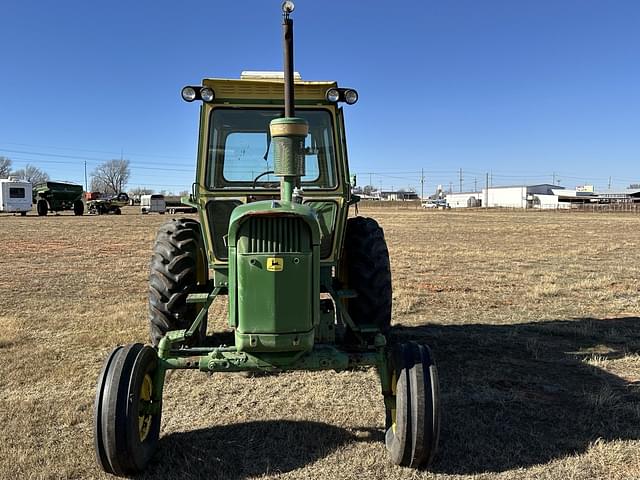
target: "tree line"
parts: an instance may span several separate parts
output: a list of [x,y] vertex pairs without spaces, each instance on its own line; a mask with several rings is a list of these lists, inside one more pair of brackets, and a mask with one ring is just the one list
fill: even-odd
[[49,175],[34,165],[28,164],[23,168],[15,170],[12,170],[12,160],[6,157],[0,157],[0,178],[6,178],[10,176],[15,177],[21,180],[25,180],[35,184],[48,181],[49,179]]
[[[91,179],[90,190],[107,194],[117,194],[125,190],[131,174],[130,165],[129,160],[121,159],[114,159],[105,162],[97,166],[91,174]],[[51,180],[49,174],[34,165],[28,164],[23,168],[14,170],[12,168],[12,161],[9,157],[0,156],[0,178],[16,177],[18,179],[28,181],[33,185]]]

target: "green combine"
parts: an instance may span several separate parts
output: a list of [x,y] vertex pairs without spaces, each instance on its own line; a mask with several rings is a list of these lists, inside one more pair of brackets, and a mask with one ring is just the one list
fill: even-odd
[[83,186],[67,182],[59,182],[47,181],[35,185],[33,189],[34,201],[36,205],[37,214],[44,217],[49,211],[56,212],[72,210],[75,215],[83,215],[84,211],[84,204],[82,200],[83,190]]
[[[274,76],[263,72],[244,74],[241,79],[204,79],[201,85],[183,88],[183,100],[200,102],[200,125],[196,179],[189,202],[197,209],[199,220],[177,219],[164,224],[157,234],[151,262],[149,284],[149,320],[152,345],[133,344],[117,347],[106,359],[97,383],[94,426],[95,447],[98,463],[107,472],[118,475],[139,474],[152,459],[158,445],[165,374],[171,369],[191,369],[206,372],[279,372],[297,370],[346,370],[374,366],[379,374],[385,410],[385,441],[392,463],[413,467],[429,465],[436,451],[439,432],[438,372],[428,346],[415,343],[390,344],[392,290],[389,257],[382,229],[372,218],[349,217],[349,208],[358,200],[351,193],[342,105],[357,103],[357,92],[333,82],[309,82],[293,77],[293,3],[283,2],[284,74]],[[228,323],[235,335],[234,345],[214,345],[215,334],[207,336],[207,317],[210,306],[224,295],[228,300]]]

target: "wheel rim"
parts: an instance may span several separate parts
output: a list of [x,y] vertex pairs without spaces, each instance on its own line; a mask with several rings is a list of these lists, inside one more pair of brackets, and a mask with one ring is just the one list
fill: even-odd
[[[394,369],[391,380],[392,393],[395,399],[397,392],[397,375]],[[393,408],[390,410],[391,414],[391,428],[394,434],[395,434],[396,430],[396,408]]]
[[153,414],[145,413],[142,407],[144,405],[149,405],[151,398],[153,387],[153,383],[149,374],[145,374],[140,391],[140,403],[138,411],[138,423],[139,437],[141,442],[144,442],[150,432]]

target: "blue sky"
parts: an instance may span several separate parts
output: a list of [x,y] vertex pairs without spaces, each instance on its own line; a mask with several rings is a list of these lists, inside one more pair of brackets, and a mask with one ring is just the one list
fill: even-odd
[[[591,0],[470,0],[379,2],[297,0],[295,13],[296,68],[307,80],[332,79],[359,90],[359,103],[345,108],[352,170],[359,175],[358,183],[392,188],[420,187],[420,171],[425,169],[425,191],[431,192],[438,183],[459,189],[459,168],[463,173],[463,190],[483,186],[486,172],[492,171],[493,184],[539,183],[557,180],[569,187],[590,182],[607,189],[609,179],[616,188],[640,181],[640,3],[636,0],[599,1]],[[197,135],[198,107],[181,101],[179,89],[209,76],[237,78],[242,70],[281,70],[280,0],[185,2],[154,1],[112,2],[3,0],[0,4],[0,155],[12,158],[15,169],[31,163],[47,171],[53,178],[84,183],[84,161],[90,172],[100,162],[123,155],[132,165],[131,185],[176,191],[188,189],[193,179]]]

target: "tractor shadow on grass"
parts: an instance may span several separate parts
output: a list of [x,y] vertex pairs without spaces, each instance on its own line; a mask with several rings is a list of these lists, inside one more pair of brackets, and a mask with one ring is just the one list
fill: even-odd
[[[552,321],[511,325],[432,325],[421,327],[393,327],[392,336],[399,340],[413,340],[429,344],[434,352],[439,368],[443,413],[440,447],[436,462],[431,468],[433,472],[452,474],[477,474],[485,472],[500,472],[547,462],[586,451],[595,440],[640,439],[640,370],[626,372],[627,380],[598,367],[607,362],[640,352],[640,317],[606,319],[585,318],[568,321]],[[630,363],[637,368],[637,362],[631,358]],[[619,371],[624,375],[624,366]]]
[[345,429],[319,422],[279,420],[275,421],[254,421],[213,427],[171,434],[161,437],[156,461],[152,461],[142,478],[220,479],[237,480],[274,473],[284,473],[295,470],[326,456],[340,447],[353,442],[382,442],[382,431],[364,429],[355,434]]

